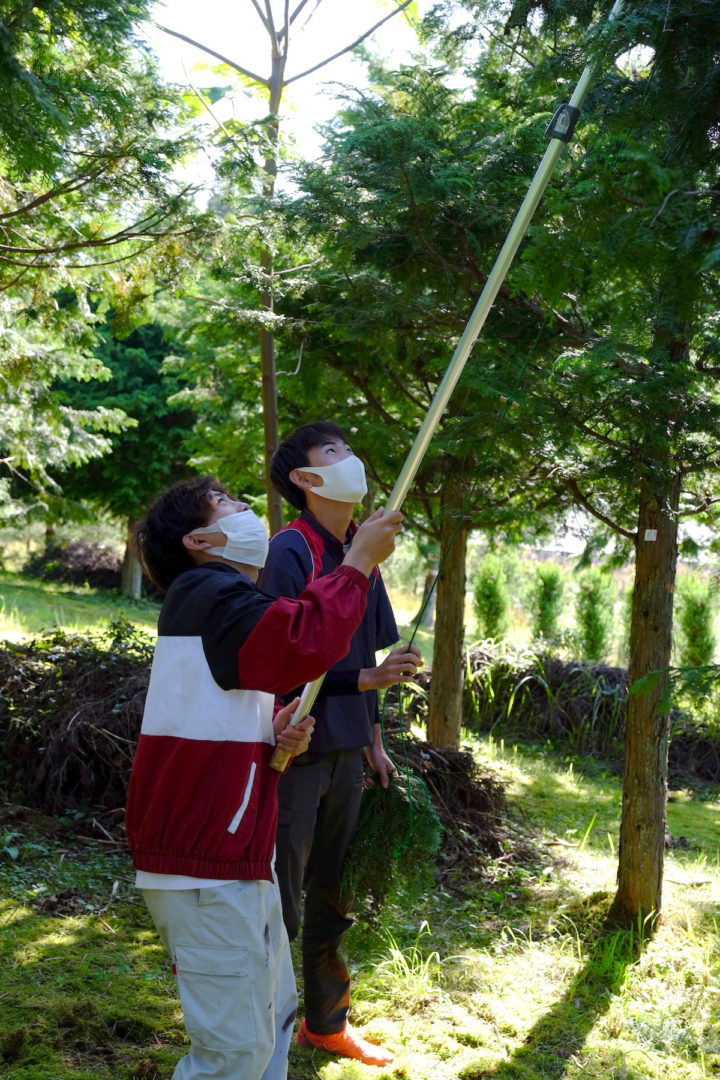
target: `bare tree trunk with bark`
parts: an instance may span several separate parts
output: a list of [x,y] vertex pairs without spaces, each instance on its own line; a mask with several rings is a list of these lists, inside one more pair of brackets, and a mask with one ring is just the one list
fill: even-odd
[[462,717],[463,666],[466,549],[469,529],[459,517],[463,511],[462,489],[458,480],[449,480],[444,490],[440,543],[440,566],[437,588],[437,607],[428,721],[428,741],[435,747],[459,748]]
[[[662,703],[666,680],[661,680],[650,692],[629,696],[626,725],[622,820],[619,851],[618,888],[611,914],[614,920],[627,925],[658,913],[661,908],[665,833],[669,724],[667,708]],[[637,552],[631,626],[630,661],[630,685],[647,674],[668,667],[670,660],[677,551],[679,480],[675,479],[661,498],[653,491],[649,480],[642,483],[638,527]]]
[[[629,695],[626,721],[622,816],[619,847],[618,888],[610,913],[611,920],[622,925],[637,925],[638,920],[655,919],[661,911],[666,815],[669,724],[666,678],[660,679],[650,691]],[[651,673],[670,667],[678,543],[678,516],[683,475],[673,465],[672,453],[667,437],[679,418],[671,410],[658,416],[658,435],[649,456],[651,464],[640,481],[635,573],[631,623],[629,686]],[[663,349],[670,365],[687,361],[688,327],[674,316],[672,301],[660,302],[653,346]],[[663,296],[673,295],[670,287]]]
[[142,584],[142,571],[137,552],[134,536],[135,521],[130,517],[127,522],[127,529],[126,544],[121,571],[121,592],[123,596],[132,599],[140,599]]

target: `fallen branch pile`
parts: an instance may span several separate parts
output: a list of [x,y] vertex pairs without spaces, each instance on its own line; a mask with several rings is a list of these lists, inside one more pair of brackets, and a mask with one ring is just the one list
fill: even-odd
[[5,798],[56,816],[75,811],[93,811],[105,828],[115,829],[122,818],[131,761],[138,735],[148,682],[152,647],[150,641],[125,622],[117,622],[100,638],[54,632],[27,643],[0,647],[0,737],[3,747],[0,777]]
[[[125,622],[113,623],[103,638],[54,632],[23,644],[5,644],[0,650],[0,736],[3,746],[0,779],[5,800],[55,816],[85,814],[87,831],[105,839],[121,837],[130,766],[139,730],[148,681],[152,647],[150,640]],[[442,829],[442,842],[437,858],[443,876],[461,862],[474,866],[487,859],[504,858],[511,844],[503,786],[492,776],[481,774],[470,753],[438,750],[396,730],[388,733],[389,749],[397,764],[425,782]]]

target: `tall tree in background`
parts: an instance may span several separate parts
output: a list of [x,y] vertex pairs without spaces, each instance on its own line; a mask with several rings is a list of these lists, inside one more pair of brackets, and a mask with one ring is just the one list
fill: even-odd
[[[275,198],[280,156],[280,125],[283,97],[287,87],[357,47],[389,19],[412,6],[412,0],[392,0],[394,9],[355,39],[307,70],[289,76],[287,71],[292,29],[306,8],[309,0],[299,0],[293,5],[288,2],[271,4],[271,0],[245,0],[249,11],[251,4],[267,36],[269,71],[266,75],[258,74],[238,58],[231,58],[207,45],[165,26],[166,32],[206,52],[232,72],[239,74],[246,83],[262,92],[267,108],[267,117],[262,123],[264,134],[264,151],[259,195],[266,206]],[[269,220],[259,217],[259,266],[252,275],[257,291],[259,311],[259,332],[264,442],[264,469],[270,532],[275,533],[283,523],[282,500],[270,482],[270,460],[279,440],[276,365],[275,318],[276,270]],[[238,142],[234,136],[237,124],[222,125],[221,131],[231,155],[236,157]],[[306,24],[321,1],[317,0],[310,15],[303,16]],[[240,143],[246,141],[239,130]]]
[[150,7],[142,0],[107,3],[84,0],[41,0],[36,4],[6,3],[0,15],[0,89],[4,103],[0,116],[0,321],[2,396],[0,403],[0,487],[16,496],[2,510],[11,516],[30,506],[38,513],[51,513],[61,494],[51,476],[59,464],[80,464],[110,448],[107,433],[116,433],[124,422],[118,409],[89,409],[60,400],[54,389],[57,379],[96,377],[102,367],[94,354],[95,327],[103,318],[97,299],[98,280],[113,297],[118,319],[141,320],[157,276],[161,277],[184,256],[183,235],[194,228],[184,191],[169,175],[189,146],[183,135],[167,136],[180,115],[135,42],[133,29]]
[[163,360],[178,348],[157,323],[139,327],[123,340],[114,339],[109,324],[104,328],[97,354],[109,376],[106,380],[86,384],[64,383],[64,392],[69,402],[79,404],[88,410],[96,408],[118,410],[130,420],[124,429],[109,436],[111,445],[107,453],[56,477],[65,495],[98,511],[108,512],[126,522],[126,544],[123,562],[121,588],[124,595],[136,599],[140,596],[141,572],[133,541],[134,525],[144,511],[150,496],[192,472],[186,463],[188,455],[186,442],[196,419],[193,412],[172,407],[167,401],[181,389],[177,380],[163,370]]
[[[533,363],[526,385],[526,408],[520,409],[515,426],[530,433],[540,419],[544,437],[527,445],[560,499],[570,497],[621,538],[635,555],[630,667],[630,682],[652,687],[631,695],[628,708],[618,886],[612,914],[623,923],[654,916],[661,908],[664,847],[668,729],[663,680],[645,678],[669,666],[679,522],[685,514],[710,514],[720,498],[716,434],[720,411],[717,353],[720,169],[720,70],[716,44],[720,37],[720,9],[704,0],[647,1],[629,6],[613,26],[612,41],[598,35],[601,78],[586,104],[590,121],[580,128],[574,169],[564,169],[564,190],[553,184],[520,266],[510,276],[511,287],[537,291],[550,305],[584,329],[585,344],[545,354],[552,367]],[[520,38],[528,19],[528,4],[465,4],[484,18],[490,5],[504,17],[504,28],[522,46],[545,34],[553,42],[546,61],[527,71],[527,90],[533,100],[547,99],[560,71],[570,83],[579,66],[583,26],[604,15],[594,4],[542,3],[544,22],[533,21],[531,34]],[[614,57],[639,44],[647,51],[615,68]]]
[[[330,132],[324,159],[300,170],[301,195],[288,210],[297,225],[322,254],[313,283],[293,305],[290,297],[280,310],[292,316],[287,329],[305,341],[303,389],[306,399],[322,395],[336,403],[336,414],[354,430],[353,445],[367,458],[379,489],[389,492],[490,266],[489,261],[502,242],[522,191],[538,160],[543,127],[529,128],[523,116],[512,124],[489,86],[479,87],[475,99],[444,86],[442,72],[410,69],[397,73],[378,71],[378,83],[370,92],[353,95]],[[460,741],[465,582],[465,549],[469,528],[504,528],[516,535],[545,527],[556,506],[526,497],[534,470],[522,441],[497,456],[492,439],[515,381],[504,372],[493,385],[467,383],[451,401],[448,416],[415,481],[405,507],[414,528],[428,531],[441,545],[435,645],[428,736],[437,746],[458,746]],[[581,330],[530,294],[506,290],[475,358],[480,371],[500,351],[520,367],[535,343],[582,341]],[[473,415],[472,425],[461,425],[468,412]],[[293,406],[283,397],[283,413]]]

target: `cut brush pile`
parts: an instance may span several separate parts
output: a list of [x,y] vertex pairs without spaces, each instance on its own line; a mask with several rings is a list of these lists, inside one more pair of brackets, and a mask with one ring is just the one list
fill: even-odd
[[[76,811],[90,812],[97,836],[123,838],[123,812],[132,757],[139,731],[153,650],[150,639],[127,623],[117,622],[101,636],[49,633],[24,644],[0,646],[0,738],[3,744],[3,761],[0,765],[0,789],[5,801],[58,817]],[[460,751],[440,751],[396,729],[387,734],[388,749],[400,772],[387,791],[378,786],[366,790],[357,842],[353,850],[350,879],[360,907],[372,915],[392,893],[416,894],[438,878],[448,881],[460,866],[464,877],[479,872],[491,861],[511,860],[519,842],[507,812],[503,787],[494,777],[480,773],[471,754]]]

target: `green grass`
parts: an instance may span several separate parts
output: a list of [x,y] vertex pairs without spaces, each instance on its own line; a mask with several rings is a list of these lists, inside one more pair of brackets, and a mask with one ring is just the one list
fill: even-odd
[[[603,930],[603,919],[614,891],[620,799],[618,779],[589,762],[586,771],[556,756],[465,736],[481,762],[505,780],[514,806],[541,854],[530,866],[498,859],[488,876],[461,886],[435,888],[412,909],[390,907],[378,929],[357,923],[347,938],[354,983],[353,1020],[365,1033],[396,1052],[394,1066],[380,1070],[292,1048],[290,1080],[363,1080],[404,1077],[410,1080],[696,1080],[720,1073],[720,948],[718,940],[720,913],[720,804],[716,793],[677,792],[669,807],[670,832],[687,838],[689,847],[667,853],[664,914],[652,938],[642,926],[624,932]],[[183,1050],[184,1034],[167,960],[132,885],[132,869],[121,849],[81,838],[89,830],[81,817],[73,822],[6,823],[0,827],[0,1076],[18,1080],[166,1080]],[[64,900],[69,910],[53,914],[47,899],[70,889],[80,890]]]
[[0,572],[0,640],[21,641],[47,630],[56,628],[79,632],[95,631],[121,616],[138,627],[153,632],[157,627],[158,604],[148,601],[130,601],[117,594],[88,588],[43,582],[7,572]]
[[[370,1037],[389,1045],[397,1055],[392,1068],[376,1069],[292,1048],[289,1080],[380,1080],[391,1077],[419,1080],[696,1080],[720,1075],[720,800],[716,791],[676,790],[668,806],[668,831],[688,845],[667,852],[663,916],[652,938],[641,925],[628,932],[604,932],[602,922],[615,888],[620,800],[619,778],[590,759],[581,763],[540,748],[526,748],[464,734],[464,743],[506,783],[514,809],[541,855],[530,863],[496,860],[483,878],[437,887],[412,908],[388,907],[380,927],[357,924],[347,937],[354,987],[353,1021]],[[168,961],[134,889],[131,863],[121,847],[86,839],[91,830],[82,815],[65,822],[0,815],[0,1078],[10,1080],[168,1080],[186,1041]],[[142,628],[154,630],[158,607],[85,590],[46,585],[8,573],[0,574],[0,637],[18,640],[55,625],[68,630],[97,630],[121,614]],[[428,656],[432,632],[417,641]]]
[[[132,601],[107,591],[53,583],[25,577],[16,573],[0,571],[0,640],[21,641],[47,630],[55,628],[78,632],[93,631],[122,616],[138,627],[152,632],[156,630],[159,604],[149,601]],[[397,615],[401,641],[408,641],[416,628],[411,620],[417,604],[412,596],[399,592],[391,597]],[[427,663],[431,662],[435,631],[430,628],[417,630],[415,639]]]

